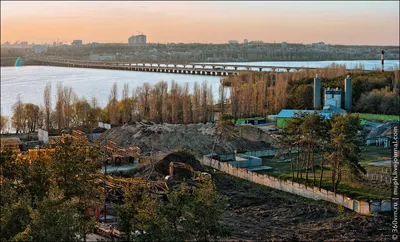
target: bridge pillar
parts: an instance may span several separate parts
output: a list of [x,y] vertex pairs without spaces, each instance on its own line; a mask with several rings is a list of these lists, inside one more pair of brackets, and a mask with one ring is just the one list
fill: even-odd
[[291,68],[286,68],[287,72],[290,72]]
[[264,68],[259,68],[259,71],[262,72],[262,69]]
[[234,67],[235,70],[237,70],[237,67]]

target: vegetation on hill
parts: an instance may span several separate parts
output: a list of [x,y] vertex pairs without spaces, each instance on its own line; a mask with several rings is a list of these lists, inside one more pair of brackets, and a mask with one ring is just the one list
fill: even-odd
[[379,60],[381,48],[386,51],[385,56],[386,59],[398,59],[398,47],[388,46],[354,46],[332,45],[317,46],[298,44],[288,44],[284,48],[281,43],[273,43],[251,42],[248,44],[198,44],[194,43],[188,44],[165,44],[157,43],[135,46],[130,46],[126,44],[88,44],[78,48],[71,46],[50,47],[46,55],[61,56],[71,58],[77,58],[88,59],[90,55],[114,55],[117,60],[124,61],[153,62],[170,62],[174,63],[179,62],[187,63],[198,62],[237,62],[260,61],[304,61],[347,60],[370,60],[374,59]]

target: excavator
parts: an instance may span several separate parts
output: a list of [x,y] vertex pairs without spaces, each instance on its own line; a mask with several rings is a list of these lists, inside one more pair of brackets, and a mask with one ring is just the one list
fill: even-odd
[[204,172],[197,171],[195,170],[188,164],[180,162],[170,162],[169,167],[169,177],[173,177],[174,173],[174,168],[179,168],[189,170],[193,175],[192,180],[199,181],[206,181],[211,180],[211,174]]
[[130,188],[136,185],[142,185],[146,186],[151,194],[159,198],[161,197],[165,200],[169,190],[168,185],[163,181],[147,181],[141,178],[119,178],[113,177],[109,175],[97,175],[94,177],[98,183],[106,184],[107,192],[107,197],[112,200],[116,202],[122,202],[122,197],[124,192]]

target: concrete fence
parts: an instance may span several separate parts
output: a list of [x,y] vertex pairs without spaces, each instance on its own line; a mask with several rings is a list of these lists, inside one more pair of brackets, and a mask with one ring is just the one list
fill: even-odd
[[268,150],[253,151],[249,151],[245,153],[248,155],[258,157],[264,157],[275,156],[275,154],[280,150],[276,149],[266,149]]
[[244,168],[237,168],[226,162],[222,162],[208,157],[204,157],[199,161],[204,165],[217,169],[225,173],[259,184],[280,190],[315,200],[323,200],[343,206],[356,212],[362,214],[368,214],[386,211],[391,211],[392,206],[390,200],[376,201],[372,201],[368,202],[355,200],[342,195],[333,193],[333,192],[315,187],[308,187],[302,184],[295,182],[283,180],[264,174],[259,174],[248,170]]

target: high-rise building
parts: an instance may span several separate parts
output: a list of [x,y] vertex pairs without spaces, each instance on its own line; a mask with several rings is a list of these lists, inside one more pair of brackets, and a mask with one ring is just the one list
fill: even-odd
[[70,45],[77,47],[82,46],[82,40],[73,40],[72,44]]
[[244,39],[243,44],[248,44],[248,39]]
[[135,45],[146,44],[147,39],[146,35],[138,35],[136,36],[132,36],[128,38],[128,44],[131,45]]

